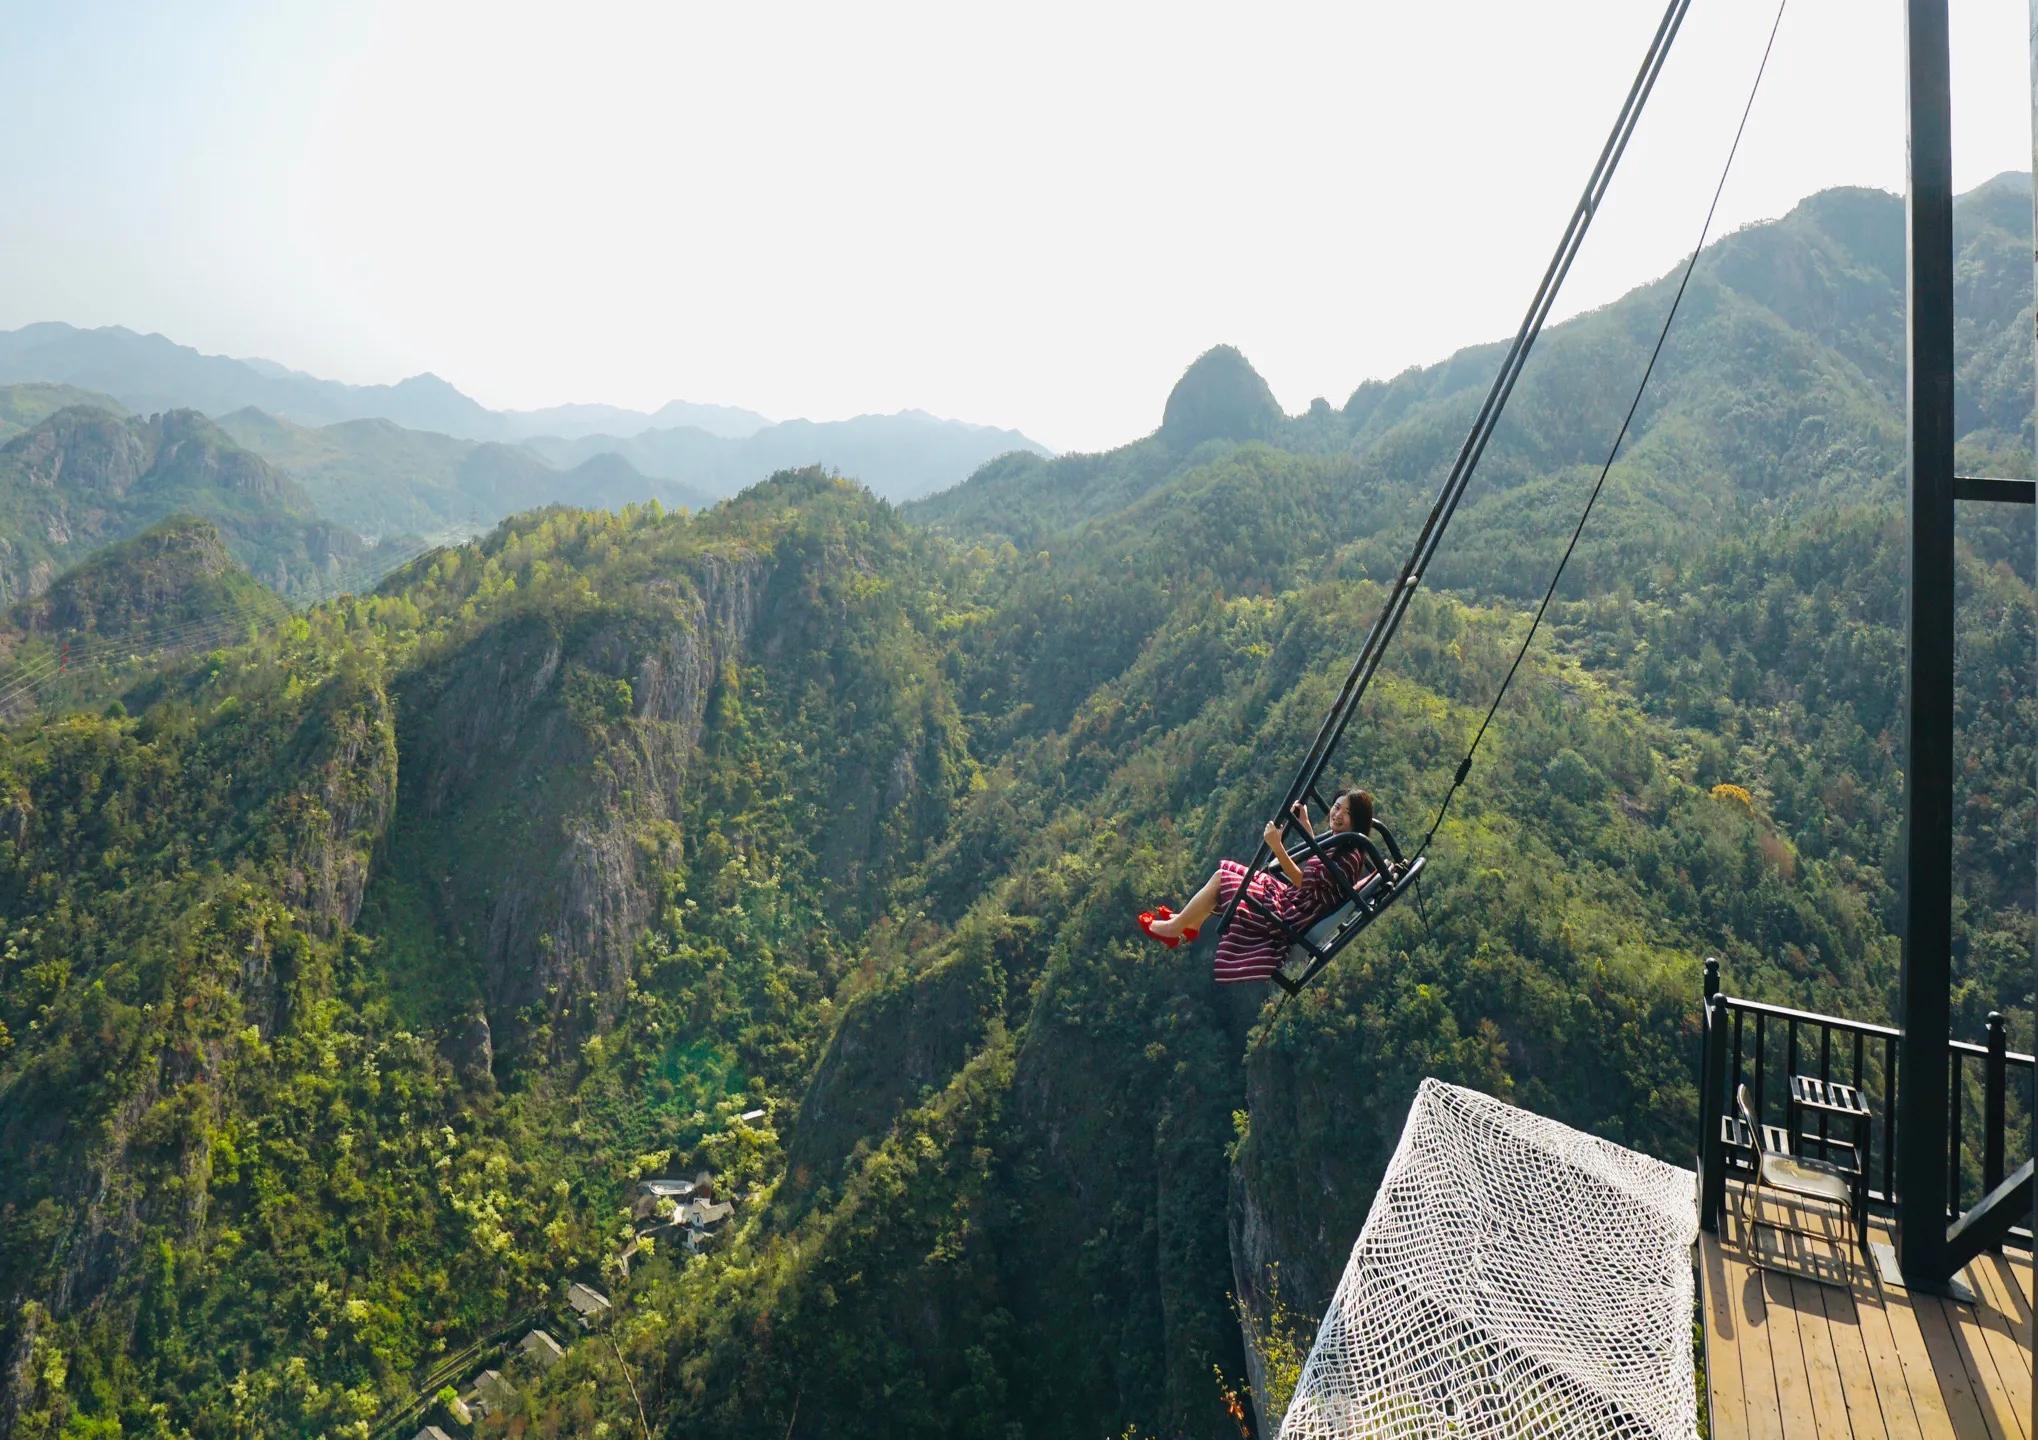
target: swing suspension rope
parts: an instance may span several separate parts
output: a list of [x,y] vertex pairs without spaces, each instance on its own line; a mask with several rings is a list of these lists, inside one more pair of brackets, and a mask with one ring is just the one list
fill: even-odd
[[1629,406],[1571,536],[1533,616],[1531,624],[1488,708],[1416,853],[1425,853],[1447,814],[1450,804],[1470,773],[1475,754],[1531,646],[1604,487],[1646,391],[1708,237],[1772,52],[1788,0],[1780,0],[1758,67],[1711,201]]
[[[1278,810],[1275,820],[1290,834],[1299,827],[1293,808],[1307,798],[1328,809],[1317,786],[1406,611],[1491,435],[1602,200],[1691,1],[1669,0],[1639,69],[1513,341],[1403,565],[1336,698]],[[1220,931],[1228,927],[1259,874],[1266,873],[1272,858],[1271,849],[1262,841],[1243,880],[1218,922]]]
[[[1329,810],[1319,784],[1410,606],[1495,429],[1630,140],[1688,10],[1691,0],[1669,0],[1647,52],[1521,325],[1358,656],[1282,802],[1277,819],[1288,835],[1301,828],[1292,811],[1305,799]],[[1402,871],[1415,873],[1457,790],[1468,776],[1477,749],[1540,624],[1634,418],[1708,234],[1764,74],[1787,0],[1782,0],[1696,246],[1690,256],[1622,426],[1524,640],[1453,779],[1430,829]],[[1217,925],[1220,933],[1228,927],[1258,875],[1269,872],[1273,852],[1263,842]],[[1353,929],[1320,953],[1308,973],[1313,974],[1346,939],[1357,938]]]

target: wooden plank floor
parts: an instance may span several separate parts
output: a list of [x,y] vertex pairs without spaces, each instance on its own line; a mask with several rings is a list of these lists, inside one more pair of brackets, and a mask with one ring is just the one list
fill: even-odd
[[[1713,1440],[1838,1440],[1843,1437],[1927,1440],[1947,1436],[1985,1440],[2032,1440],[2032,1256],[2021,1249],[1980,1257],[1961,1273],[1978,1298],[1971,1306],[1886,1285],[1842,1237],[1834,1207],[1762,1199],[1762,1219],[1816,1232],[1811,1239],[1743,1222],[1739,1185],[1731,1181],[1720,1235],[1700,1235],[1699,1273],[1706,1337],[1708,1397]],[[1876,1221],[1877,1239],[1889,1243],[1886,1223]],[[1755,1244],[1766,1265],[1752,1265]]]

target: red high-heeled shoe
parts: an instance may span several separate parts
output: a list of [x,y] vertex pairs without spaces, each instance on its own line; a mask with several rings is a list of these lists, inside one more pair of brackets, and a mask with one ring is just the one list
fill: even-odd
[[1154,934],[1151,927],[1157,918],[1163,920],[1172,918],[1172,912],[1164,905],[1157,911],[1142,911],[1138,917],[1139,927],[1148,937],[1161,943],[1170,949],[1176,948],[1181,942],[1181,936],[1169,937]]

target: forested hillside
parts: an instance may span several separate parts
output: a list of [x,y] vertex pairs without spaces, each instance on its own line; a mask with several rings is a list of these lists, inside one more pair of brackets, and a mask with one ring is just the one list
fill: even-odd
[[414,532],[467,538],[509,514],[551,503],[569,503],[588,508],[615,508],[656,498],[668,506],[700,507],[710,502],[707,493],[674,481],[654,479],[639,472],[622,456],[600,451],[575,464],[559,468],[525,446],[466,440],[403,427],[382,419],[357,419],[311,429],[250,408],[222,416],[218,424],[235,441],[297,479],[320,514],[368,534]]
[[[1153,435],[1105,455],[995,461],[961,488],[901,511],[816,470],[787,472],[705,512],[538,510],[410,565],[379,588],[87,693],[0,738],[0,1425],[20,1436],[380,1436],[443,1358],[592,1282],[616,1311],[479,1425],[477,1434],[624,1435],[706,1436],[1230,1436],[1279,1412],[1284,1370],[1342,1267],[1418,1078],[1435,1073],[1681,1162],[1693,1148],[1700,958],[1721,955],[1734,990],[1876,1018],[1892,1003],[1901,594],[1900,202],[1835,191],[1713,248],[1565,594],[1436,840],[1422,908],[1404,904],[1292,1004],[1209,983],[1209,944],[1164,951],[1132,923],[1250,845],[1340,680],[1493,362],[1476,350],[1288,418],[1237,351],[1213,350],[1181,379]],[[1511,655],[1668,299],[1660,283],[1551,331],[1345,755],[1399,834],[1419,838]],[[1962,536],[1959,1028],[2000,1007],[2030,1043],[2033,554],[2027,514],[1978,518]],[[2001,473],[2030,474],[2030,202],[2006,178],[1961,203],[1963,452]],[[736,1208],[705,1252],[631,1237],[632,1182],[705,1170]]]
[[42,592],[60,572],[110,543],[125,540],[176,514],[200,516],[216,527],[238,560],[272,588],[285,594],[317,594],[331,581],[372,569],[378,552],[353,532],[320,518],[307,495],[286,476],[240,446],[202,415],[184,409],[143,418],[122,416],[91,399],[59,408],[48,410],[48,386],[8,390],[16,414],[47,413],[0,446],[0,600],[11,602]]
[[42,711],[56,714],[91,698],[118,692],[126,682],[152,674],[167,657],[242,641],[288,614],[286,603],[237,564],[216,527],[193,516],[175,516],[128,540],[109,545],[59,577],[47,590],[0,611],[0,713],[11,720]]

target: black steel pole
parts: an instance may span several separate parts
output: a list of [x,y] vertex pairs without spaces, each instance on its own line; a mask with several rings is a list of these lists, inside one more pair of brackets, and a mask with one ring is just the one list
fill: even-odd
[[1909,583],[1908,587],[1901,1047],[1904,1077],[1897,1118],[1899,1208],[1898,1257],[1906,1284],[1915,1290],[1942,1291],[1947,1287],[1947,1158],[1952,850],[1954,583],[1952,200],[1947,0],[1907,0],[1908,104],[1907,250]]
[[[2034,240],[2038,240],[2038,0],[2031,0],[2029,29],[2032,91],[2033,193]],[[2031,1154],[2038,1155],[2038,1078],[2034,1078],[2031,1111]],[[2031,1405],[2031,1423],[2026,1433],[2038,1434],[2038,1377],[2034,1377]],[[2031,1338],[2034,1349],[2038,1349],[2038,1307],[2034,1307],[2031,1319]],[[2038,246],[2034,246],[2034,286],[2038,286]],[[2034,388],[2034,422],[2038,422],[2038,388]],[[2034,971],[2038,971],[2038,945],[2034,945]],[[2034,334],[2034,359],[2038,359],[2038,334]],[[2034,366],[2034,381],[2038,381],[2038,366]]]

